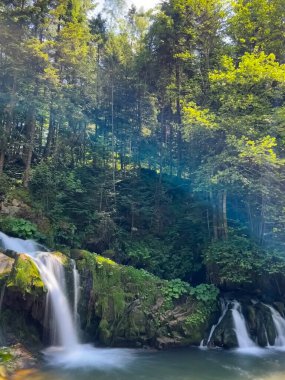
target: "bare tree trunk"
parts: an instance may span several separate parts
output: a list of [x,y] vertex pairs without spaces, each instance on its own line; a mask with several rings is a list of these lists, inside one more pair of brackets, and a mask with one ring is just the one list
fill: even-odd
[[5,153],[4,149],[1,149],[0,152],[0,175],[4,174],[3,173],[4,165],[5,157]]
[[223,224],[223,234],[225,239],[229,238],[228,237],[228,229],[227,212],[227,190],[224,190],[222,194],[222,206]]
[[23,186],[28,188],[28,184],[30,175],[31,164],[34,145],[35,130],[36,124],[34,112],[31,108],[28,112],[26,124],[26,145],[24,151],[25,171],[24,170],[23,181]]
[[116,165],[115,146],[115,138],[114,119],[114,89],[113,76],[112,78],[111,97],[111,126],[112,138],[111,142],[112,148],[112,167],[113,187],[114,195],[115,209],[116,207]]
[[210,191],[210,200],[212,205],[213,215],[213,231],[214,239],[217,240],[218,238],[218,221],[217,212],[217,208],[213,193],[214,192]]
[[178,164],[177,175],[180,179],[182,175],[182,141],[181,120],[181,111],[180,96],[181,86],[180,69],[179,64],[176,64],[175,72],[176,80],[176,88],[177,92],[176,103],[176,110],[177,128],[178,126],[177,135],[177,139],[178,159]]
[[44,157],[47,158],[50,156],[52,150],[52,146],[54,142],[55,134],[55,122],[54,120],[53,109],[51,105],[50,109],[49,126],[47,140],[44,153]]

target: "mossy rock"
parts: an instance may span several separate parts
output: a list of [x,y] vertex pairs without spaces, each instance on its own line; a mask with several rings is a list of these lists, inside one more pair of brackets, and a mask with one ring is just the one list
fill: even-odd
[[[169,347],[179,347],[194,344],[199,344],[211,319],[212,304],[202,306],[189,292],[170,300],[165,289],[169,288],[170,283],[155,276],[143,270],[139,270],[132,267],[118,264],[111,259],[84,251],[80,251],[80,258],[77,262],[77,267],[81,275],[82,281],[81,285],[84,290],[79,308],[83,331],[93,334],[93,339],[105,344],[137,347],[147,345],[153,346],[165,349],[169,341]],[[185,325],[192,315],[195,320],[195,326]]]
[[80,260],[85,259],[83,258],[87,256],[85,255],[89,253],[89,252],[85,250],[77,249],[71,249],[70,252],[70,257],[75,260]]
[[25,293],[36,295],[40,295],[44,293],[44,284],[42,280],[38,269],[36,265],[30,257],[24,254],[19,254],[16,259],[13,268],[9,277],[7,281],[7,287],[14,289],[18,291],[23,294],[27,294]]
[[63,266],[66,266],[70,264],[70,258],[66,255],[61,252],[57,251],[53,252],[52,251],[52,255],[56,257],[60,262]]

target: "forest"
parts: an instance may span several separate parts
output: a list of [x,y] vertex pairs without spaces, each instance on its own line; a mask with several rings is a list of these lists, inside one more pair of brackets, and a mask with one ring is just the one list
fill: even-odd
[[[30,253],[33,242],[54,252],[66,269],[67,294],[74,299],[75,321],[87,337],[108,346],[172,348],[194,345],[229,348],[285,347],[285,4],[284,0],[165,0],[148,10],[116,0],[106,0],[102,9],[93,0],[0,0],[0,248],[0,279],[2,290],[0,304],[5,306],[5,314],[0,310],[0,324],[17,337],[16,329],[35,329],[40,336],[53,327],[46,322],[43,297],[51,280],[45,278],[42,259],[28,259],[21,253]],[[144,373],[142,379],[181,380],[183,373],[175,373],[169,378],[153,368],[157,377]],[[16,326],[9,325],[13,310],[22,310]],[[77,269],[80,275],[81,301],[75,285]],[[265,380],[282,379],[285,373],[284,365],[277,374]],[[7,355],[6,347],[0,355],[0,371]],[[41,379],[66,379],[62,374],[50,375]],[[230,375],[217,371],[218,380],[228,380]],[[163,362],[171,359],[171,352],[156,360]],[[236,374],[234,379],[262,379]],[[173,353],[181,363],[184,354]],[[207,379],[196,373],[192,380]],[[119,380],[136,379],[122,375]],[[18,379],[34,379],[31,374]],[[21,341],[28,342],[24,332]],[[70,344],[63,340],[61,347]]]

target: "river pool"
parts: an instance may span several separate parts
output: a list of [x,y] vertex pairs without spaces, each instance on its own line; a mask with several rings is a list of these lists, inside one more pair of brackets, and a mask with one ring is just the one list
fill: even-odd
[[[58,362],[59,368],[45,367],[40,374],[35,375],[34,379],[49,380],[238,380],[242,379],[261,380],[285,380],[285,352],[281,352],[268,350],[261,350],[252,354],[245,353],[234,351],[212,350],[202,350],[193,348],[189,349],[173,350],[164,352],[148,351],[116,350],[102,350],[98,349],[98,356],[94,361],[105,358],[104,363],[99,363],[96,369],[93,362],[93,369],[86,361],[86,367],[81,369],[64,367],[64,363]],[[20,379],[26,379],[33,380],[33,376],[30,374]]]

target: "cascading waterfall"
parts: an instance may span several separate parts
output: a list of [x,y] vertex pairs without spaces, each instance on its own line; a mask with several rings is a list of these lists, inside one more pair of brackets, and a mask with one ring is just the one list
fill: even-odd
[[274,348],[281,348],[285,349],[285,320],[277,310],[276,310],[272,307],[268,305],[265,305],[270,309],[273,321],[276,331],[276,336]]
[[246,323],[245,319],[242,313],[241,306],[239,302],[235,300],[233,303],[232,313],[235,330],[236,335],[238,343],[240,349],[245,349],[257,347],[257,346],[250,337],[247,330]]
[[31,240],[25,240],[9,237],[0,231],[0,246],[6,250],[12,250],[18,253],[24,253],[30,256],[36,265],[43,281],[48,291],[46,303],[45,322],[45,326],[49,325],[52,341],[56,346],[45,350],[46,356],[53,365],[69,368],[92,367],[104,369],[109,368],[124,368],[134,357],[131,350],[123,349],[98,349],[88,344],[81,344],[78,336],[76,327],[78,320],[78,314],[79,290],[80,278],[74,261],[73,266],[74,304],[72,313],[68,300],[66,289],[64,267],[58,258],[50,252],[41,252],[44,247]]

